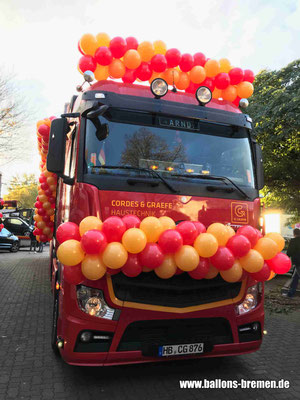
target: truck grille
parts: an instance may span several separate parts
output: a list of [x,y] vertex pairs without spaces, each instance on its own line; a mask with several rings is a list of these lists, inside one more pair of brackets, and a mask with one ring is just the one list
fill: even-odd
[[124,301],[155,305],[161,306],[182,308],[192,306],[200,305],[233,298],[239,294],[241,287],[241,282],[233,283],[226,282],[219,276],[210,280],[197,280],[193,279],[186,273],[180,275],[176,275],[169,279],[164,280],[156,276],[154,272],[140,274],[138,277],[130,278],[121,273],[111,276],[115,296],[120,300]]

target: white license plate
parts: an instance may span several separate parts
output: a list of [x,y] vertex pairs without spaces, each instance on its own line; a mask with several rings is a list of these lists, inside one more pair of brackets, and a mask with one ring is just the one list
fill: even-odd
[[204,343],[196,343],[192,344],[187,344],[169,345],[159,346],[159,356],[163,357],[166,356],[182,355],[193,354],[203,353],[204,349]]

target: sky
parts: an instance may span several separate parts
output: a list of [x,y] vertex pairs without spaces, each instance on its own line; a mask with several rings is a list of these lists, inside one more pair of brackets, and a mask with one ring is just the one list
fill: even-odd
[[215,59],[228,58],[234,66],[252,70],[256,73],[263,69],[279,69],[298,58],[300,53],[300,0],[155,0],[149,1],[125,0],[91,0],[87,1],[69,0],[0,0],[0,73],[13,74],[15,88],[29,116],[25,125],[22,129],[22,134],[28,139],[21,154],[9,163],[0,148],[0,170],[3,182],[2,195],[6,191],[8,183],[12,176],[22,172],[39,174],[38,169],[39,159],[36,147],[36,120],[63,113],[64,105],[76,91],[76,86],[82,83],[82,78],[76,68],[80,55],[77,49],[77,42],[84,33],[93,33],[106,32],[112,38],[116,36],[128,37],[133,35],[140,42],[145,40],[154,41],[159,39],[164,41],[168,48],[176,47],[183,53],[203,52],[206,56]]

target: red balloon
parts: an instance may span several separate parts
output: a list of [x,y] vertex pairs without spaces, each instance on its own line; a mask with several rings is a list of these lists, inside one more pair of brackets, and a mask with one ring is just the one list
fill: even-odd
[[259,231],[259,230],[255,228],[256,231],[258,235],[258,240],[263,237],[263,233],[262,235],[261,231]]
[[50,222],[50,216],[46,215],[42,217],[43,221],[47,223]]
[[120,242],[124,233],[126,230],[126,226],[125,224],[120,217],[114,216],[107,218],[103,223],[102,227],[102,231],[105,235],[108,243],[113,242]]
[[229,71],[230,83],[231,85],[235,85],[243,81],[244,77],[244,71],[240,68],[233,68]]
[[122,220],[126,226],[126,228],[127,230],[131,228],[139,228],[141,222],[139,218],[135,215],[125,215],[122,219]]
[[175,273],[175,275],[180,275],[184,273],[185,271],[182,270],[178,268],[177,269]]
[[86,56],[82,56],[79,61],[79,68],[82,73],[83,73],[89,70],[90,71],[94,72],[96,70],[97,64],[97,63],[93,57],[89,55],[84,55]]
[[35,202],[34,206],[36,207],[34,208],[42,208],[43,205],[40,201],[36,201],[38,202]]
[[194,65],[194,59],[192,55],[187,53],[186,53],[181,56],[181,60],[179,64],[181,71],[186,72],[190,71]]
[[105,236],[101,231],[95,230],[90,230],[85,232],[81,238],[81,246],[84,251],[88,254],[98,254],[103,252],[107,245],[107,241]]
[[200,86],[192,82],[191,81],[189,86],[185,91],[185,92],[193,94],[195,94],[197,89]]
[[235,259],[232,253],[227,247],[223,246],[219,246],[218,250],[217,251],[214,256],[211,257],[210,260],[213,266],[222,271],[223,270],[224,271],[229,269],[233,266]]
[[180,233],[177,231],[173,229],[169,229],[163,232],[162,232],[159,238],[158,243],[162,250],[165,254],[178,252],[177,251],[182,247],[183,243],[183,239]]
[[43,190],[47,190],[49,187],[47,183],[45,182],[44,181],[41,185],[41,189]]
[[38,214],[42,216],[46,214],[46,210],[43,208],[39,208],[38,210]]
[[[39,134],[43,136],[43,138],[48,138],[49,136],[50,131],[50,127],[48,125],[44,124],[43,124],[39,126],[38,130]],[[45,178],[43,174],[42,173],[40,177],[43,177],[43,181],[42,182],[39,178],[39,180],[41,183],[46,181],[46,176]]]
[[127,262],[125,264],[122,268],[122,271],[126,276],[131,277],[135,277],[139,275],[142,271],[142,267],[139,261],[137,254],[133,254],[129,253],[128,256]]
[[167,66],[167,62],[166,57],[162,54],[157,54],[153,56],[151,60],[151,67],[153,71],[158,72],[163,72],[165,71]]
[[86,279],[82,273],[81,268],[81,264],[78,264],[74,266],[64,266],[63,269],[64,280],[65,280],[70,284],[77,285],[81,283]]
[[256,230],[256,229],[249,225],[247,225],[240,227],[237,231],[237,235],[242,235],[244,236],[250,241],[252,249],[255,246],[258,240],[258,234]]
[[204,54],[200,52],[196,53],[195,53],[193,57],[194,59],[194,64],[195,66],[199,65],[200,66],[204,66],[206,62],[206,58]]
[[80,39],[78,42],[78,48],[79,52],[83,55],[85,55],[80,46]]
[[40,236],[40,242],[47,242],[48,241],[48,237],[46,235],[42,234]]
[[273,271],[277,274],[283,274],[288,272],[291,268],[291,261],[289,257],[286,254],[282,253],[278,253],[276,256],[269,260],[266,260],[266,262],[272,271]]
[[167,62],[167,64],[168,68],[172,68],[178,66],[181,60],[181,54],[179,50],[175,48],[168,49],[165,55]]
[[160,266],[162,263],[164,259],[164,254],[159,246],[155,243],[147,243],[147,244],[143,251],[139,253],[138,254],[139,261],[141,265],[146,267],[152,270]]
[[251,244],[247,237],[240,234],[241,235],[235,235],[230,238],[227,243],[226,246],[232,253],[235,257],[239,258],[244,256],[248,253],[251,248]]
[[49,189],[48,188],[45,192],[45,195],[49,197],[53,196],[52,195],[52,191]]
[[230,83],[230,79],[229,74],[222,72],[224,73],[219,73],[215,78],[215,85],[218,89],[222,90],[226,89],[229,85]]
[[210,78],[206,78],[201,84],[201,86],[204,86],[208,88],[213,92],[215,88],[215,83],[214,79]]
[[271,271],[267,263],[265,262],[261,270],[255,273],[249,273],[250,276],[257,281],[263,282],[268,280]]
[[192,278],[197,279],[203,279],[208,272],[210,267],[209,260],[206,258],[204,258],[200,257],[199,263],[196,269],[193,270],[188,272],[188,273]]
[[50,221],[46,223],[47,226],[51,228],[55,227],[54,226],[54,222],[52,221]]
[[34,230],[33,233],[35,236],[38,236],[42,234],[42,230],[37,228],[37,229]]
[[241,99],[238,95],[236,98],[232,103],[238,107],[239,107],[239,103]]
[[126,37],[126,42],[127,48],[126,46],[126,51],[132,49],[137,50],[138,46],[138,42],[136,38],[132,37],[128,37],[127,39]]
[[183,221],[176,226],[176,231],[178,231],[181,235],[183,240],[183,244],[186,245],[193,245],[193,244],[195,240],[198,235],[196,227],[193,222],[189,221]]
[[117,58],[121,58],[125,53],[127,49],[127,44],[125,40],[123,38],[119,37],[114,37],[110,42],[109,48],[113,57]]
[[152,70],[149,63],[145,62],[142,62],[140,66],[136,69],[137,77],[138,78],[142,81],[147,81],[151,78],[152,74]]
[[114,269],[112,269],[108,267],[107,268],[106,272],[110,275],[114,275],[119,273],[120,271],[121,273],[122,268]]
[[111,62],[113,58],[112,54],[109,48],[105,47],[106,46],[101,46],[96,50],[95,55],[94,57],[98,64],[105,66],[109,65]]
[[248,273],[243,269],[241,278],[240,278],[239,282],[244,280],[244,279],[251,274]]
[[125,75],[121,78],[124,83],[132,83],[136,80],[137,76],[137,74],[136,70],[133,69],[131,70],[127,68],[126,69]]
[[57,241],[61,244],[67,240],[73,239],[79,241],[81,240],[81,238],[78,225],[72,222],[65,222],[58,227],[56,233],[56,237]]
[[253,83],[254,79],[255,79],[255,75],[254,75],[253,71],[246,69],[248,70],[244,70],[244,77],[243,81],[247,81],[251,83]]
[[197,237],[200,233],[204,233],[206,232],[206,228],[205,227],[201,222],[197,221],[193,221],[193,223],[195,226],[197,230]]

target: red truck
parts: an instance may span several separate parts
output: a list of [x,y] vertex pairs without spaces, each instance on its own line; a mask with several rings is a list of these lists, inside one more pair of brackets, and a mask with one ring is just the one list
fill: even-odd
[[[215,222],[220,222],[236,229],[247,224],[259,229],[260,204],[259,191],[264,185],[261,151],[253,136],[251,119],[228,101],[211,99],[205,88],[197,91],[198,99],[191,94],[164,89],[164,82],[156,82],[152,87],[101,80],[70,100],[66,114],[52,121],[46,169],[59,175],[58,181],[55,226],[68,221],[78,223],[87,216],[96,216],[104,220],[110,216],[136,215],[141,219],[150,216],[169,216],[177,223],[184,221],[201,221],[206,227]],[[98,366],[159,361],[174,359],[235,355],[256,351],[261,346],[264,320],[263,285],[248,277],[236,283],[225,282],[219,275],[212,279],[194,280],[185,272],[166,280],[160,279],[152,272],[130,278],[121,273],[113,275],[107,274],[98,281],[86,281],[79,285],[73,285],[64,280],[64,268],[55,257],[58,245],[54,234],[51,253],[51,275],[53,294],[52,347],[68,364]]]

